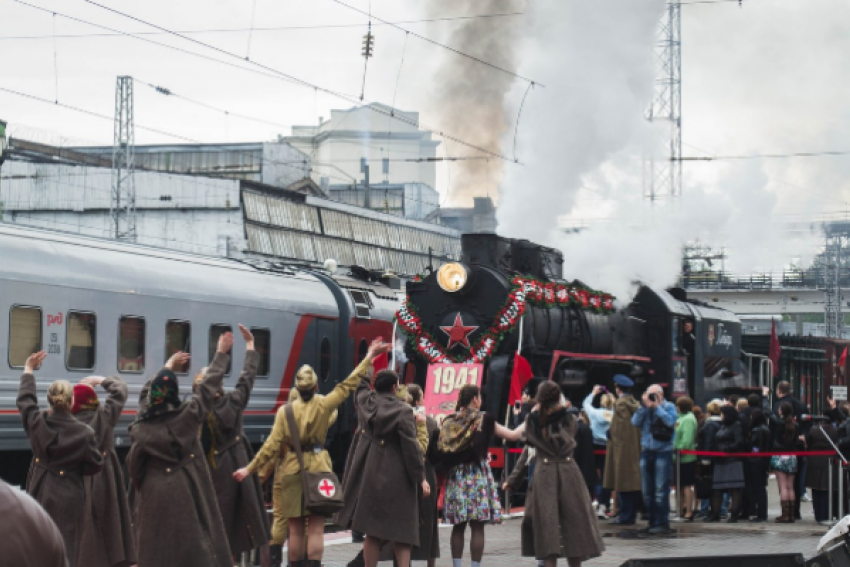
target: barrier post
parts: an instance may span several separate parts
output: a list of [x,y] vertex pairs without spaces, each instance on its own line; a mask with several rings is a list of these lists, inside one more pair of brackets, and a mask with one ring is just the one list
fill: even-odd
[[844,482],[845,478],[844,469],[844,464],[842,460],[838,459],[838,469],[840,472],[838,490],[839,497],[839,501],[838,505],[839,507],[837,516],[840,520],[844,515],[845,504],[844,506]]
[[829,501],[828,506],[828,520],[831,524],[832,520],[833,498],[833,472],[834,460],[831,456],[829,459],[828,476],[829,485],[828,498]]
[[676,449],[676,468],[677,478],[676,489],[677,515],[680,519],[683,518],[682,513],[682,504],[681,481],[681,450]]

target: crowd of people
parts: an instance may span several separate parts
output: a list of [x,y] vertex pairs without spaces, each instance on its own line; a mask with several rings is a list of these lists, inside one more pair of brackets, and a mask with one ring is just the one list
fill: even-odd
[[[241,553],[266,548],[265,565],[281,566],[286,543],[290,567],[321,567],[326,519],[363,536],[363,550],[350,564],[368,567],[392,558],[398,567],[408,567],[413,559],[433,566],[440,553],[438,521],[451,524],[450,548],[454,567],[461,567],[468,527],[472,567],[481,566],[485,545],[485,527],[503,519],[499,490],[527,489],[521,531],[523,556],[536,558],[541,567],[553,567],[560,557],[573,567],[604,552],[597,519],[606,517],[617,526],[635,525],[640,514],[648,523],[640,531],[658,535],[670,531],[671,485],[679,484],[676,514],[684,521],[767,521],[767,475],[775,473],[782,503],[781,524],[796,521],[805,487],[812,488],[816,521],[829,523],[829,457],[784,455],[761,458],[753,453],[831,450],[832,443],[850,446],[850,405],[830,401],[829,424],[814,427],[804,420],[808,408],[792,396],[787,381],[777,384],[774,404],[768,404],[768,392],[708,402],[704,413],[688,396],[668,402],[661,387],[653,384],[637,400],[632,379],[617,374],[612,394],[599,385],[575,408],[554,382],[542,382],[535,393],[527,390],[514,412],[513,429],[481,410],[481,391],[471,384],[460,389],[455,411],[439,424],[423,411],[423,392],[417,385],[405,386],[393,369],[374,370],[374,360],[392,347],[377,338],[353,373],[326,395],[320,395],[315,371],[307,364],[297,371],[289,401],[278,410],[271,433],[256,456],[243,431],[243,418],[260,361],[249,329],[239,325],[247,353],[237,385],[228,393],[222,388],[234,341],[232,333],[221,334],[213,361],[194,378],[191,397],[181,398],[175,369],[187,366],[189,355],[178,351],[141,390],[127,458],[128,483],[114,448],[114,432],[129,393],[120,378],[88,377],[75,385],[59,380],[48,387],[49,412],[39,409],[34,375],[47,355],[35,352],[26,362],[17,403],[34,454],[26,490],[41,508],[23,495],[0,490],[0,499],[23,511],[29,525],[53,525],[32,537],[40,538],[38,560],[16,564],[85,567],[230,567]],[[336,478],[325,443],[340,406],[352,395],[358,423],[341,482]],[[494,438],[522,444],[520,461],[497,483],[487,457]],[[273,520],[270,525],[263,500],[262,483],[273,477]],[[101,403],[96,388],[106,391]]]

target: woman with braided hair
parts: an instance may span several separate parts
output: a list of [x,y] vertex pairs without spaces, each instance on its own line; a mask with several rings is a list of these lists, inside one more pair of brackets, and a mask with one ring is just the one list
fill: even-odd
[[[581,472],[572,455],[576,444],[577,419],[563,406],[560,388],[553,382],[544,382],[538,389],[537,406],[529,416],[523,438],[529,450],[534,448],[536,464],[530,489],[526,499],[526,507],[521,530],[522,556],[533,556],[542,561],[546,567],[555,567],[558,558],[566,558],[570,567],[580,567],[582,562],[601,555],[604,550],[590,498]],[[521,461],[504,485],[518,487],[525,477],[526,464]]]
[[448,466],[444,512],[447,523],[452,524],[451,545],[453,567],[461,567],[466,527],[468,523],[472,532],[470,546],[472,567],[480,567],[485,543],[484,526],[488,523],[501,523],[501,507],[495,482],[488,461],[488,449],[493,436],[517,442],[525,428],[525,423],[512,431],[497,423],[495,417],[481,411],[482,400],[480,389],[473,385],[467,385],[460,390],[455,413],[445,418],[442,424],[438,441],[438,449],[441,462]]
[[51,383],[47,391],[50,412],[42,412],[38,405],[36,382],[34,374],[48,355],[42,351],[32,355],[27,359],[21,380],[17,403],[24,429],[29,438],[33,455],[32,463],[27,481],[27,491],[45,510],[53,520],[61,533],[70,567],[89,567],[85,560],[100,543],[100,535],[91,523],[92,513],[91,491],[86,487],[86,477],[97,474],[104,464],[93,429],[73,417],[71,410],[74,404],[73,387],[68,381],[61,380]]

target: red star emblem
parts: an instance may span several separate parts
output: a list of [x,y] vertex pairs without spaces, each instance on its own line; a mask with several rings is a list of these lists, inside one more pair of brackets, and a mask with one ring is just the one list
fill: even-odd
[[462,319],[461,314],[457,313],[453,326],[441,326],[440,329],[448,335],[449,339],[447,350],[449,350],[458,343],[466,348],[470,350],[469,335],[477,330],[479,326],[464,326]]

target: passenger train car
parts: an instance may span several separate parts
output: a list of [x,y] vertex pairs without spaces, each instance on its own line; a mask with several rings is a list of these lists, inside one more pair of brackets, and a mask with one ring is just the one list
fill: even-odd
[[[129,385],[130,396],[115,437],[119,450],[129,447],[127,426],[135,417],[140,389],[176,350],[191,352],[192,362],[178,373],[182,393],[190,394],[193,376],[210,361],[219,335],[243,323],[253,331],[262,362],[245,418],[245,430],[253,444],[259,444],[270,431],[276,409],[286,400],[297,369],[304,363],[315,367],[322,393],[327,392],[344,379],[365,353],[369,342],[377,336],[391,337],[392,318],[399,302],[397,278],[385,279],[382,283],[365,270],[355,270],[353,275],[333,275],[323,271],[278,266],[260,267],[232,259],[206,257],[123,243],[0,224],[0,455],[0,477],[21,484],[29,462],[29,447],[15,404],[20,376],[27,355],[42,348],[50,354],[36,376],[41,402],[46,406],[46,388],[56,378],[75,382],[88,375],[119,376]],[[352,413],[350,404],[344,407],[328,443],[335,463],[342,464],[351,433]],[[237,333],[231,366],[224,387],[234,387],[243,363],[244,345]]]

